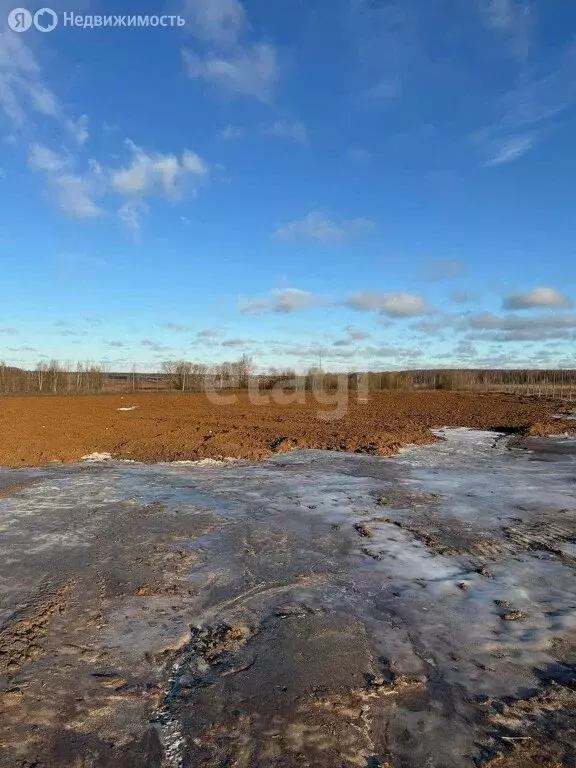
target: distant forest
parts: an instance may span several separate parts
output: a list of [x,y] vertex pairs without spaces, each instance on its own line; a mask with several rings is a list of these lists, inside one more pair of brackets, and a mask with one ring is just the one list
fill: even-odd
[[468,369],[359,372],[341,374],[314,368],[303,374],[290,369],[272,369],[256,373],[252,359],[246,355],[235,361],[211,365],[180,360],[165,361],[158,372],[127,371],[116,372],[103,365],[80,363],[72,366],[55,361],[39,363],[33,370],[0,363],[0,394],[8,395],[25,394],[75,394],[141,392],[202,392],[208,387],[219,389],[246,389],[251,386],[261,389],[334,389],[342,384],[342,378],[347,376],[347,384],[351,390],[362,388],[370,393],[394,389],[409,390],[467,390],[505,392],[544,397],[559,397],[570,400],[576,399],[576,370],[541,370],[535,369],[513,370],[476,370]]

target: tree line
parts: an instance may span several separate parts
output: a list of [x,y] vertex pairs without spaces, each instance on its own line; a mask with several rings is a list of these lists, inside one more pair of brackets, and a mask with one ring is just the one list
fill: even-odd
[[31,370],[0,362],[0,394],[82,394],[116,392],[149,392],[160,391],[201,392],[208,388],[223,389],[247,389],[250,384],[263,390],[300,388],[310,390],[320,386],[325,391],[336,390],[342,383],[342,377],[347,377],[347,385],[351,390],[360,389],[370,393],[391,390],[466,390],[507,392],[531,395],[576,398],[576,370],[532,369],[499,370],[457,369],[428,369],[408,371],[378,371],[338,373],[312,368],[304,373],[297,373],[293,368],[272,368],[257,373],[253,359],[245,354],[237,360],[210,365],[186,360],[173,360],[162,363],[159,371],[139,372],[134,368],[130,371],[112,371],[105,364],[83,363],[63,363],[56,360],[40,362]]

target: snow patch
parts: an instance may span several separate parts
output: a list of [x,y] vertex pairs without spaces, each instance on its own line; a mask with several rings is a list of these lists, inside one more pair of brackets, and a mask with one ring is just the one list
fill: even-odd
[[81,457],[81,460],[87,462],[95,462],[108,461],[113,459],[112,455],[107,452],[94,452],[92,453]]
[[207,467],[219,467],[231,464],[238,460],[228,457],[228,458],[222,459],[205,458],[198,460],[180,460],[169,462],[161,462],[160,465],[165,466],[181,466],[183,467],[188,466],[196,468]]

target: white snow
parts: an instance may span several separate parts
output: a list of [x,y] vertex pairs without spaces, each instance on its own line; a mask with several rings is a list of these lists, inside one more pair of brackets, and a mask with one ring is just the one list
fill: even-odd
[[107,452],[94,452],[92,453],[81,457],[81,461],[92,462],[96,462],[109,461],[113,458],[111,454]]

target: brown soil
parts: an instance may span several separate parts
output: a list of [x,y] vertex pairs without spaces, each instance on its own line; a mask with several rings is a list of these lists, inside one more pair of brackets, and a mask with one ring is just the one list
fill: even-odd
[[21,665],[43,654],[43,648],[38,643],[40,639],[46,637],[51,619],[57,613],[64,612],[67,594],[71,591],[68,585],[64,585],[53,594],[44,597],[41,604],[32,608],[27,615],[4,628],[0,632],[0,674],[12,673],[20,669]]
[[[439,392],[388,392],[371,396],[367,403],[358,402],[352,394],[343,417],[326,420],[326,414],[333,416],[334,406],[320,404],[309,394],[304,403],[256,405],[250,402],[247,393],[236,393],[233,404],[213,404],[202,394],[68,397],[15,397],[0,400],[0,466],[36,466],[53,461],[73,461],[93,452],[109,452],[115,457],[147,462],[191,459],[232,457],[254,460],[295,447],[351,451],[383,455],[394,453],[403,444],[432,442],[430,428],[442,426],[464,426],[488,429],[522,430],[537,435],[565,432],[575,427],[574,422],[551,419],[560,406],[556,403],[504,395]],[[136,406],[134,411],[119,410]]]
[[574,751],[576,700],[573,681],[567,676],[575,674],[567,667],[568,674],[560,682],[552,680],[546,690],[523,699],[504,702],[490,702],[486,705],[494,730],[493,734],[494,746],[486,750],[488,759],[479,764],[492,768],[561,768],[574,764]]

